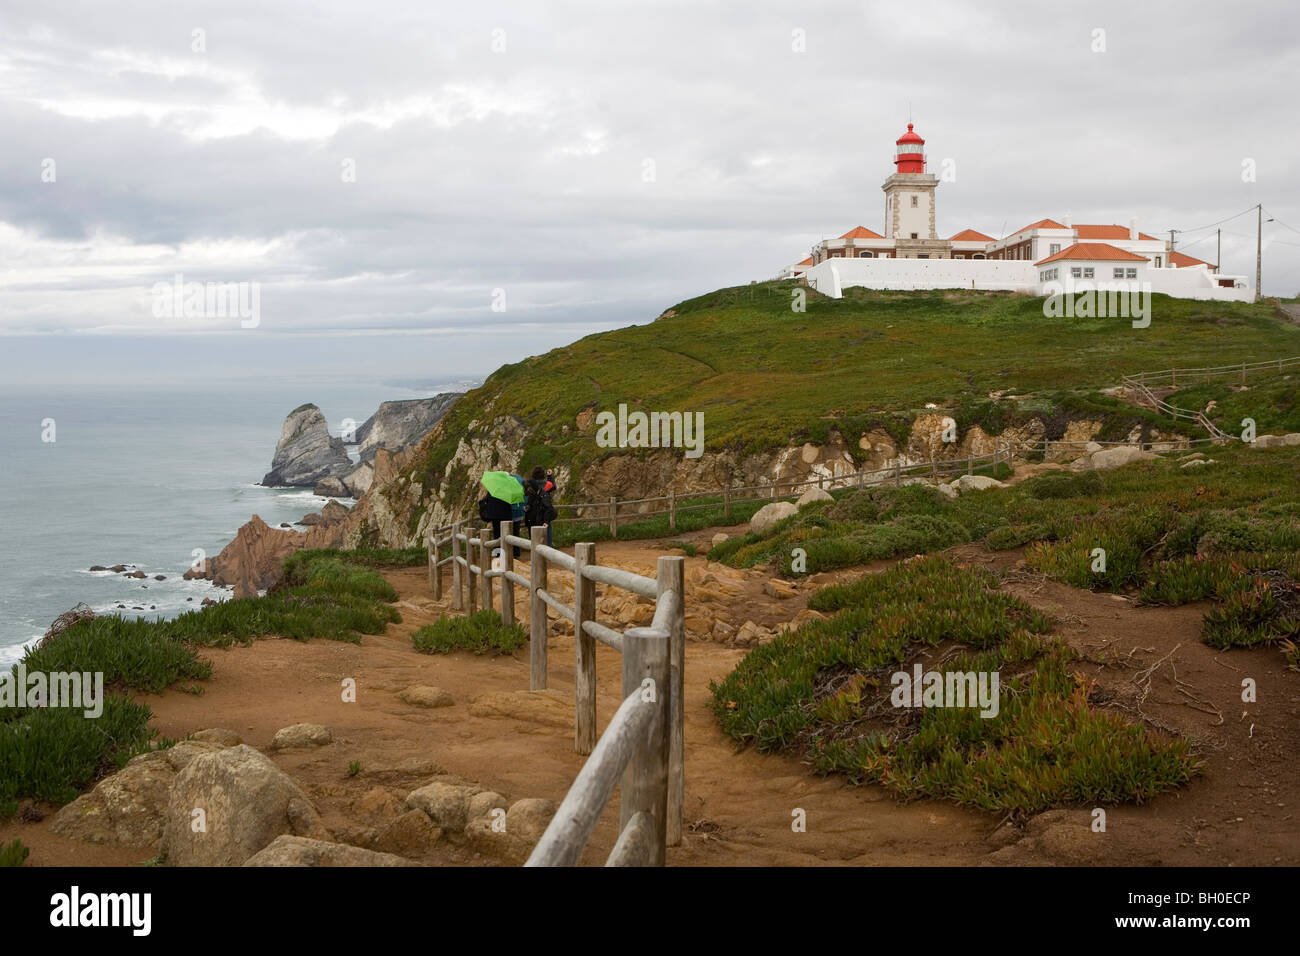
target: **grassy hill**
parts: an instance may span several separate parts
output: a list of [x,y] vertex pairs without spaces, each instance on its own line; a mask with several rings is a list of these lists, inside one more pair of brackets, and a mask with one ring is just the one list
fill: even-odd
[[[917,412],[931,402],[947,409],[963,428],[976,423],[995,431],[1036,414],[1061,430],[1069,417],[1101,419],[1113,433],[1149,417],[1095,391],[1118,383],[1121,373],[1178,366],[1221,365],[1300,353],[1300,329],[1271,304],[1207,303],[1154,296],[1150,328],[1133,329],[1129,318],[1045,318],[1041,299],[1008,293],[849,291],[842,300],[828,299],[808,289],[807,312],[791,311],[791,282],[770,282],[718,291],[675,305],[654,323],[591,335],[571,344],[502,368],[457,403],[447,417],[443,440],[431,444],[424,466],[426,488],[437,482],[459,439],[503,413],[517,416],[532,431],[522,464],[565,462],[581,465],[607,453],[573,426],[582,409],[614,410],[621,401],[651,411],[703,411],[706,449],[752,452],[806,440],[823,441],[833,426],[851,439],[874,425],[903,438]],[[989,400],[996,389],[1021,398]]]

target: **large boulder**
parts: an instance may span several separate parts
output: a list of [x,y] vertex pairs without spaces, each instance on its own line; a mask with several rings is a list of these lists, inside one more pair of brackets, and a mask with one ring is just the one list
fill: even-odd
[[260,482],[267,487],[288,486],[313,486],[324,478],[341,474],[352,469],[352,464],[343,441],[330,435],[325,417],[317,406],[309,403],[295,409],[286,417],[274,454],[271,469]]
[[1130,445],[1107,448],[1093,453],[1086,458],[1086,470],[1108,470],[1124,466],[1135,462],[1155,459],[1155,455],[1134,445]]
[[780,521],[798,512],[798,508],[795,504],[788,502],[775,502],[764,506],[752,516],[749,526],[750,533],[764,533]]
[[1251,443],[1251,447],[1259,449],[1265,449],[1279,447],[1300,445],[1300,433],[1292,433],[1280,436],[1268,435],[1260,435]]
[[796,503],[797,507],[801,509],[807,505],[823,502],[834,501],[833,497],[830,493],[819,487],[813,486],[807,489],[799,498]]
[[173,780],[165,813],[160,852],[168,866],[230,866],[242,864],[283,834],[329,839],[316,810],[299,787],[267,757],[245,744],[195,756]]
[[243,862],[243,866],[284,867],[341,867],[348,866],[371,867],[402,867],[419,865],[411,861],[390,853],[377,852],[350,845],[289,835],[281,835],[264,848]]
[[363,462],[373,459],[379,449],[396,452],[414,443],[428,433],[445,414],[461,393],[442,393],[429,398],[383,402],[370,418],[360,426],[356,433],[360,457]]
[[180,742],[171,747],[140,755],[129,761],[122,770],[100,781],[93,789],[59,810],[51,822],[51,830],[60,835],[91,843],[132,847],[148,847],[157,843],[162,835],[164,814],[168,804],[170,789],[175,777],[197,756],[223,750],[221,743],[190,740]]
[[960,493],[1006,487],[1004,483],[990,477],[974,475],[962,475],[954,484]]

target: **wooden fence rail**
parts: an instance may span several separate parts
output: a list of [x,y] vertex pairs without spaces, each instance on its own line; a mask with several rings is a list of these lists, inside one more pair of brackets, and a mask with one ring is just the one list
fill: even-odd
[[[434,596],[441,600],[443,567],[452,567],[452,608],[469,611],[495,608],[494,582],[499,582],[501,615],[506,625],[515,625],[515,586],[528,589],[530,628],[530,690],[547,689],[548,613],[552,611],[573,624],[575,640],[575,751],[590,756],[528,862],[529,866],[570,865],[577,861],[614,788],[621,778],[620,837],[606,865],[663,865],[666,847],[680,844],[684,809],[684,740],[685,588],[684,557],[659,556],[655,579],[598,564],[595,543],[576,543],[573,556],[545,544],[546,527],[531,528],[529,539],[515,535],[510,521],[502,521],[494,539],[490,528],[472,532],[467,523],[459,521],[434,531],[428,539],[428,568]],[[652,624],[622,632],[596,621],[597,584],[621,589],[656,601]],[[597,737],[595,652],[598,641],[622,653],[624,701],[602,736]],[[565,604],[549,587],[552,568],[573,575],[573,605]],[[513,552],[516,547],[530,552],[528,577],[514,571]],[[494,567],[493,548],[500,548],[500,565]]]

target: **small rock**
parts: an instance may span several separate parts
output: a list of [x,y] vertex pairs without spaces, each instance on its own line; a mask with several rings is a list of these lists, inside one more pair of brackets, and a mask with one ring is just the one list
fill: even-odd
[[88,570],[92,572],[100,572],[110,570],[106,566],[98,565],[93,565]]
[[434,824],[450,834],[462,834],[468,820],[468,804],[471,797],[480,792],[480,788],[439,782],[434,782],[412,792],[406,797],[405,806],[409,809],[418,809],[426,813]]
[[194,732],[189,739],[202,742],[214,743],[224,747],[232,747],[243,743],[241,736],[232,730],[221,728],[209,728]]
[[122,564],[118,564],[111,567],[107,569],[116,573],[122,573],[126,571],[126,566]]
[[782,600],[796,597],[798,593],[798,589],[790,582],[780,579],[773,579],[767,581],[763,586],[763,592],[769,596]]
[[417,857],[426,854],[441,838],[442,830],[434,825],[427,814],[416,808],[401,814],[377,832],[369,844],[374,850],[403,857]]
[[517,801],[509,807],[506,818],[506,828],[509,833],[535,843],[541,837],[557,809],[553,801],[537,798],[528,798]]
[[211,598],[206,597],[201,601],[201,606],[215,605],[217,602]]
[[281,835],[244,862],[244,866],[310,867],[315,866],[402,867],[418,865],[397,855],[369,850],[354,846],[290,835]]
[[166,579],[165,575],[159,574],[154,575],[154,580],[159,581],[167,580]]
[[278,730],[275,735],[271,744],[271,749],[283,749],[312,746],[323,746],[332,742],[332,735],[328,728],[322,725],[309,723],[300,723]]
[[455,702],[450,693],[437,687],[426,685],[412,685],[401,691],[398,696],[404,702],[411,705],[428,708],[434,708],[450,706]]
[[729,535],[722,532],[718,532],[713,535],[711,539],[711,545],[714,547],[729,539]]

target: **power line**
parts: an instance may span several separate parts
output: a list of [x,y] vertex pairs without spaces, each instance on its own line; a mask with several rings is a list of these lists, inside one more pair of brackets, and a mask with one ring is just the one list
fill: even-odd
[[1184,233],[1193,232],[1215,227],[1244,215],[1256,209],[1254,205],[1237,214],[1207,225],[1205,226],[1182,230],[1176,230]]

